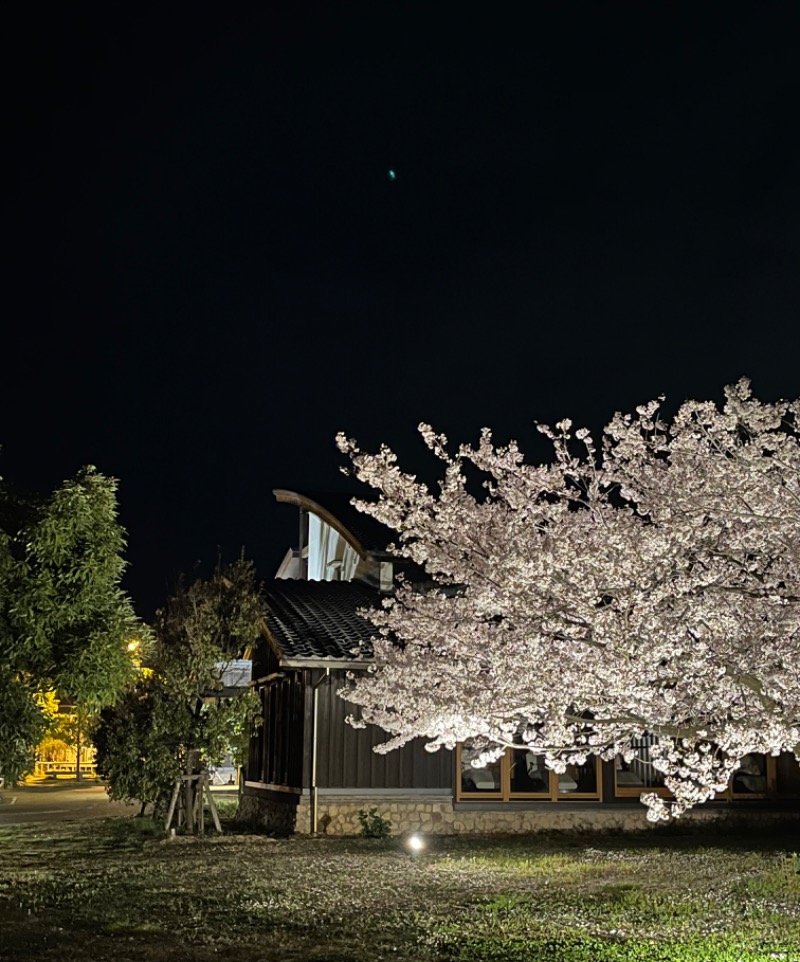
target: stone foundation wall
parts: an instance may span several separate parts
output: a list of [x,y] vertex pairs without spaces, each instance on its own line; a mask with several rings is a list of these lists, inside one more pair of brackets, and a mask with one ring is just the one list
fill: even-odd
[[452,800],[420,801],[363,798],[355,800],[340,798],[333,800],[319,799],[319,831],[329,835],[358,835],[362,831],[358,816],[359,809],[375,808],[378,815],[391,822],[391,835],[400,835],[416,831],[428,834],[505,834],[550,831],[631,831],[643,830],[648,827],[644,811],[611,811],[597,808],[577,811],[558,810],[555,806],[545,809],[523,810],[454,810]]
[[310,796],[306,794],[299,799],[296,813],[295,832],[302,834],[310,833],[314,830],[311,825],[311,813]]
[[[427,834],[503,834],[549,832],[634,832],[651,830],[657,827],[646,820],[646,808],[638,803],[629,807],[557,805],[543,806],[526,810],[454,809],[452,799],[446,796],[419,798],[325,796],[321,794],[318,803],[318,825],[320,833],[331,835],[360,835],[361,829],[357,811],[375,808],[378,815],[391,822],[391,835],[400,835],[417,831]],[[800,827],[800,813],[719,807],[688,812],[676,825],[686,831],[723,830],[741,825],[784,825],[790,823]],[[310,824],[308,817],[302,817],[298,807],[297,831],[309,831],[301,827]]]
[[380,797],[326,796],[321,793],[318,802],[318,831],[330,835],[358,835],[362,832],[358,814],[359,810],[376,809],[376,814],[391,822],[391,835],[397,835],[417,831],[429,833],[452,834],[454,830],[452,800],[450,796],[398,796]]
[[[277,835],[292,835],[296,829],[296,807],[293,799],[284,801],[283,800],[247,794],[243,794],[240,798],[235,820],[241,824],[256,826]],[[298,826],[299,832],[304,830],[303,826]]]
[[[391,835],[419,832],[427,834],[503,834],[549,832],[634,832],[650,830],[656,827],[646,819],[646,809],[643,805],[609,806],[544,805],[529,809],[454,809],[452,798],[447,795],[410,795],[384,796],[326,795],[321,791],[318,800],[318,829],[320,833],[335,836],[357,836],[362,832],[358,812],[375,808],[377,815],[391,822]],[[690,812],[674,824],[682,831],[725,830],[741,825],[800,825],[800,811],[770,811],[720,807]],[[296,807],[266,799],[244,795],[237,820],[254,823],[281,834],[293,831],[304,834],[311,831],[310,799],[306,794]],[[291,829],[287,814],[291,810]]]

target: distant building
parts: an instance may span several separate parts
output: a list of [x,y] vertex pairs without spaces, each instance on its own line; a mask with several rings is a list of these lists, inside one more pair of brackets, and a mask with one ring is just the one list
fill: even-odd
[[[268,611],[263,641],[253,656],[253,680],[262,703],[264,723],[252,737],[239,816],[280,832],[356,833],[359,829],[358,811],[373,808],[393,822],[392,831],[526,831],[538,828],[645,827],[645,809],[637,800],[642,791],[666,793],[661,776],[650,766],[650,739],[642,737],[634,760],[603,763],[594,758],[559,775],[545,768],[542,757],[511,749],[491,767],[474,768],[469,746],[429,753],[420,739],[383,756],[372,749],[390,736],[374,726],[354,730],[344,719],[359,712],[337,695],[350,671],[363,671],[369,662],[371,626],[358,611],[380,603],[382,595],[392,591],[400,569],[409,582],[424,582],[424,572],[387,551],[393,532],[355,509],[346,495],[305,494],[279,489],[275,498],[299,508],[298,547],[288,550],[275,579],[266,592]],[[709,809],[747,803],[770,809],[800,797],[800,768],[791,754],[778,757],[748,756],[726,790]]]

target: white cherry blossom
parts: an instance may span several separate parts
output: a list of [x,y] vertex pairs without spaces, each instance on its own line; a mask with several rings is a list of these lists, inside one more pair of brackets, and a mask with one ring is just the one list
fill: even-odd
[[[377,503],[358,502],[359,508],[398,531],[396,552],[424,566],[435,588],[403,584],[382,609],[369,615],[376,627],[372,670],[352,678],[346,697],[361,708],[364,721],[391,733],[385,752],[421,735],[432,750],[470,740],[479,752],[480,765],[521,743],[558,771],[588,755],[631,757],[633,740],[648,732],[659,737],[650,753],[675,801],[643,795],[652,820],[678,815],[722,790],[745,754],[800,752],[800,402],[763,403],[752,397],[748,381],[726,388],[724,406],[688,400],[669,421],[657,400],[611,419],[598,450],[585,428],[573,432],[571,420],[538,428],[553,442],[552,462],[529,465],[515,443],[496,448],[487,429],[473,448],[465,444],[448,454],[448,440],[423,423],[419,433],[443,467],[438,494],[400,470],[389,448],[368,455],[341,434],[336,440],[352,461],[354,474],[379,492]],[[477,468],[488,479],[482,496],[472,496],[465,475]]]

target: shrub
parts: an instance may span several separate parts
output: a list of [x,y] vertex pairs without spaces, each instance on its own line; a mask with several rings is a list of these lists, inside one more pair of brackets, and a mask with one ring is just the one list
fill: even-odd
[[358,815],[359,821],[361,825],[361,836],[371,838],[384,838],[390,835],[392,822],[378,814],[376,807],[372,807],[367,811],[363,809],[359,810]]

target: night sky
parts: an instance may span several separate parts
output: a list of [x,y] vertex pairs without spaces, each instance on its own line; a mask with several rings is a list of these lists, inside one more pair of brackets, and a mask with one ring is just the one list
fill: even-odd
[[88,462],[120,480],[121,517],[129,538],[127,586],[144,617],[162,603],[179,572],[202,571],[244,550],[267,580],[295,536],[295,511],[273,502],[272,488],[345,490],[333,437],[340,429],[372,449],[385,440],[410,470],[427,470],[416,424],[425,419],[456,442],[474,440],[484,425],[541,458],[534,422],[568,417],[597,430],[614,414],[665,392],[670,400],[721,397],[722,387],[747,373],[762,398],[799,397],[800,247],[800,67],[797,4],[594,3],[590,4],[308,3],[292,0],[281,13],[147,13],[134,6],[37,12],[7,25],[6,149],[14,171],[4,182],[7,239],[0,474],[22,487],[47,490]]

